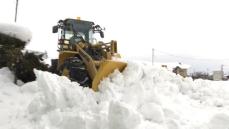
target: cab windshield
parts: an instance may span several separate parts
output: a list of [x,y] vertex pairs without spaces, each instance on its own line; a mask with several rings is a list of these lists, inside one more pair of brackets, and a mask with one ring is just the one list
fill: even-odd
[[65,31],[65,38],[66,40],[70,40],[71,37],[75,35],[74,34],[73,31]]

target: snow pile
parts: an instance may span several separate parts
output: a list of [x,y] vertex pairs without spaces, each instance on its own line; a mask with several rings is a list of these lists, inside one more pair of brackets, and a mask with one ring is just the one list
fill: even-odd
[[[76,82],[71,82],[65,77],[61,77],[47,72],[35,71],[37,77],[37,81],[30,84],[26,84],[25,88],[20,88],[23,95],[30,96],[26,103],[21,110],[17,117],[11,120],[13,125],[10,129],[19,128],[38,129],[229,129],[229,91],[228,82],[216,82],[200,80],[193,81],[192,79],[178,76],[164,68],[154,67],[145,64],[129,62],[127,67],[123,73],[116,71],[100,83],[100,92],[95,92],[90,89],[80,87]],[[27,86],[33,85],[31,89]],[[9,126],[2,126],[7,129]]]
[[20,40],[25,42],[27,43],[31,40],[32,36],[32,34],[30,30],[26,28],[16,24],[0,23],[0,33],[3,34],[7,35],[14,38],[20,39]]
[[23,129],[26,129],[27,126],[30,122],[27,117],[28,114],[26,113],[28,109],[29,104],[33,98],[34,94],[33,93],[37,92],[36,87],[37,86],[36,82],[26,83],[23,87],[19,87],[13,83],[14,79],[14,77],[11,72],[8,68],[4,68],[0,69],[0,129],[13,129],[18,127],[26,127]]

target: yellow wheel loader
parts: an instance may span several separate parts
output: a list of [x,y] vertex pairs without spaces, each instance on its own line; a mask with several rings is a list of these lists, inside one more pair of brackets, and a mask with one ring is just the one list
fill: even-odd
[[116,58],[120,58],[120,56],[117,52],[117,42],[112,40],[111,42],[107,43],[101,42],[103,41],[96,42],[95,36],[96,32],[102,39],[104,36],[103,29],[99,25],[95,25],[94,22],[77,19],[67,19],[63,20],[60,20],[56,26],[53,26],[53,33],[58,33],[58,45],[59,59],[52,59],[52,68],[51,66],[52,71],[60,75],[67,76],[70,80],[78,82],[81,86],[93,88],[94,92],[98,90],[98,86],[101,80],[106,77],[116,69],[121,71],[128,65],[124,62],[113,60]]

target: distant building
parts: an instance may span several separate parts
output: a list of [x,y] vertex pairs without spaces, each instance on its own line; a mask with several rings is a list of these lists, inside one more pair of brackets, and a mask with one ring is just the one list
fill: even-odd
[[167,68],[167,65],[161,65],[161,67]]
[[182,76],[183,77],[187,77],[187,68],[181,68],[178,66],[174,68],[173,71],[173,72]]
[[223,80],[224,73],[222,72],[224,71],[213,71],[213,79],[214,81],[218,81]]
[[167,64],[163,63],[165,64],[161,64],[161,66],[166,68],[173,72],[182,76],[183,77],[187,77],[187,73],[188,69],[190,66],[186,64],[176,63],[165,63]]

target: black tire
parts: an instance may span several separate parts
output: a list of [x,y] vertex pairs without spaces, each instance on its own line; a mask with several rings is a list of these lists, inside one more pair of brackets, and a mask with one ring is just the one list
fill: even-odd
[[84,63],[83,62],[80,58],[76,57],[72,57],[66,60],[65,61],[62,67],[61,68],[61,69],[60,73],[63,73],[64,68],[65,69],[69,70],[69,78],[71,81],[75,81],[79,83],[81,86],[86,87],[90,87],[91,83],[92,82],[90,78],[87,70]]
[[49,72],[53,73],[58,74],[57,65],[58,67],[58,59],[52,59],[51,61],[51,65],[48,69]]

